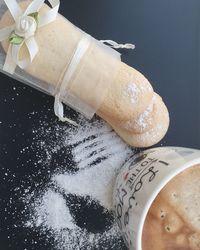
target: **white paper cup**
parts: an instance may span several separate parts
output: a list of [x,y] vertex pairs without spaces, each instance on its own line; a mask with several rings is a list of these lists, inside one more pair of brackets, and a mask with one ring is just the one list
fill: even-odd
[[147,150],[132,157],[124,166],[121,170],[117,178],[114,190],[114,204],[117,222],[119,226],[126,244],[130,250],[142,250],[142,236],[143,228],[146,216],[151,205],[154,200],[163,187],[173,178],[182,171],[199,163],[200,163],[200,150],[190,149],[191,148],[171,147],[163,147],[161,148],[156,148]]

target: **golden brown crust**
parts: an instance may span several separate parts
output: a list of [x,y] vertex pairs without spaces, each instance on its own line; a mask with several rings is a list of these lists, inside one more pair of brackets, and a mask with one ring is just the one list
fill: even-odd
[[145,77],[138,71],[134,69],[123,63],[122,62],[114,82],[110,85],[105,96],[104,100],[97,113],[104,119],[108,118],[113,121],[118,125],[124,122],[137,117],[148,107],[152,99],[153,95],[153,88]]
[[114,129],[129,145],[137,147],[148,147],[153,145],[157,143],[163,138],[167,131],[169,126],[169,116],[168,111],[164,103],[163,103],[161,98],[157,95],[156,94],[156,98],[154,108],[154,118],[155,116],[154,126],[147,131],[141,134],[139,134],[133,133],[119,127],[114,124],[109,122]]

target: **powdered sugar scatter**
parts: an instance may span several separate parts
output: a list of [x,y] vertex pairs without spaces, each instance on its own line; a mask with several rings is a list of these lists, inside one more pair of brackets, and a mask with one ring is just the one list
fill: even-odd
[[61,194],[57,193],[50,189],[47,189],[45,193],[40,197],[39,197],[34,201],[35,205],[34,217],[31,221],[27,221],[26,224],[27,227],[31,227],[35,226],[38,227],[42,226],[49,230],[61,230],[66,228],[70,229],[74,229],[75,225],[74,227],[73,219],[70,214],[68,207],[67,208],[66,203]]
[[108,209],[112,209],[112,196],[113,186],[115,178],[117,167],[111,164],[106,163],[102,166],[99,164],[91,169],[82,170],[76,174],[72,175],[63,174],[54,176],[53,179],[57,185],[59,185],[66,193],[70,193],[79,195],[84,196],[89,196],[93,199],[97,201],[103,206]]
[[[42,235],[46,234],[46,239],[53,239],[53,249],[58,250],[74,250],[113,249],[120,250],[125,249],[123,244],[116,224],[113,219],[112,206],[112,198],[113,186],[117,172],[122,165],[133,152],[113,131],[109,126],[102,121],[98,120],[91,122],[81,119],[81,125],[78,129],[56,124],[52,125],[43,124],[40,128],[34,129],[33,134],[34,140],[33,147],[37,149],[36,155],[39,163],[46,169],[48,175],[48,180],[44,187],[24,194],[22,199],[26,208],[26,218],[24,222],[24,226],[33,230],[40,231]],[[100,212],[101,222],[100,225],[97,217]],[[106,226],[100,228],[103,220]],[[93,218],[88,219],[87,216],[91,217],[93,213]]]
[[138,119],[136,119],[136,123],[138,127],[141,127],[141,129],[146,129],[146,128],[148,125],[149,121],[151,117],[149,117],[150,114],[153,110],[153,104],[150,104],[152,105],[148,105],[150,106],[140,115]]
[[140,91],[140,90],[136,84],[134,83],[129,83],[127,86],[126,90],[125,94],[126,93],[130,99],[131,103],[134,104],[136,103],[138,98],[138,94]]
[[153,121],[152,118],[151,114],[153,110],[154,102],[154,97],[151,103],[143,113],[141,113],[137,119],[130,120],[125,123],[122,124],[124,128],[128,129],[135,129],[140,132],[143,132],[147,127],[151,125]]
[[142,81],[144,82],[140,82],[140,84],[137,84],[133,82],[128,83],[125,87],[124,93],[126,97],[129,97],[131,103],[134,104],[138,101],[138,96],[143,93],[148,92],[152,92],[153,90],[151,86],[148,82],[147,80]]

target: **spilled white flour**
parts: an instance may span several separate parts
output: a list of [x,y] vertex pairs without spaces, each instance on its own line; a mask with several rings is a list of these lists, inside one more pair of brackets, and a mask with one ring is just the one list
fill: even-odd
[[[34,216],[35,216],[34,220],[34,224],[37,227],[41,226],[41,225],[45,227],[49,230],[53,229],[54,230],[61,230],[66,228],[70,229],[74,229],[74,226],[73,219],[70,214],[68,207],[67,208],[66,203],[62,196],[58,193],[57,193],[50,189],[48,189],[43,195],[40,199],[35,200],[35,211]],[[30,221],[26,222],[26,226],[31,227],[34,225],[30,223]]]
[[91,168],[93,169],[88,169],[82,170],[76,174],[70,175],[63,174],[54,176],[52,179],[58,185],[67,193],[76,194],[82,196],[89,196],[93,199],[99,202],[101,205],[110,210],[112,209],[112,195],[113,187],[115,179],[117,167],[110,164],[106,164],[102,166],[100,164],[96,167]]
[[[112,128],[102,121],[91,123],[87,123],[78,129],[70,133],[66,138],[65,143],[73,147],[72,152],[73,156],[78,168],[81,169],[87,168],[95,163],[96,168],[98,165],[105,168],[105,165],[111,164],[111,168],[114,165],[116,170],[116,163],[120,167],[127,155],[131,151],[125,143],[123,143],[119,136],[116,135]],[[98,163],[96,161],[99,159],[104,159]]]
[[[47,242],[49,238],[54,240],[53,250],[70,250],[117,249],[121,250],[122,242],[118,228],[112,217],[108,223],[110,225],[100,232],[92,232],[78,225],[76,217],[73,211],[77,210],[80,214],[83,208],[80,203],[74,200],[74,195],[78,199],[82,199],[86,201],[85,206],[96,203],[98,207],[103,208],[102,217],[108,215],[112,214],[112,198],[113,187],[117,172],[122,165],[133,152],[115,133],[107,124],[101,121],[88,122],[82,119],[80,128],[68,128],[64,126],[56,125],[52,128],[44,126],[33,131],[34,141],[37,151],[38,164],[51,165],[54,160],[55,155],[62,158],[62,162],[60,166],[56,161],[57,165],[53,172],[49,168],[50,178],[45,188],[24,196],[23,201],[26,205],[28,212],[28,219],[24,222],[24,226],[33,230],[39,231],[46,234]],[[71,165],[66,158],[70,156],[71,160]],[[95,220],[95,214],[93,219]]]

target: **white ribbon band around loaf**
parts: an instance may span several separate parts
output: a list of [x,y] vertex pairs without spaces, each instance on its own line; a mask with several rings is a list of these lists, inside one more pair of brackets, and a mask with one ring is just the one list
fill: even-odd
[[91,42],[91,39],[89,35],[85,34],[79,42],[77,46],[76,50],[73,56],[65,74],[60,86],[58,92],[55,96],[54,109],[54,111],[56,115],[59,119],[61,121],[66,122],[66,121],[76,126],[78,125],[73,121],[65,117],[64,116],[64,108],[60,98],[66,89],[67,85],[68,85],[80,62],[82,58],[85,54]]
[[[4,0],[15,22],[13,25],[0,29],[0,42],[9,39],[10,44],[8,49],[7,54],[3,68],[3,70],[13,75],[17,66],[23,69],[27,68],[32,62],[39,51],[37,43],[34,37],[36,32],[39,28],[48,24],[56,20],[60,4],[60,0],[48,0],[52,8],[44,14],[40,14],[39,11],[44,4],[45,0],[33,0],[23,13],[22,10],[16,0]],[[64,116],[64,110],[62,102],[60,99],[62,91],[65,89],[71,78],[75,72],[81,60],[88,48],[90,44],[91,39],[89,35],[84,35],[82,39],[79,42],[76,50],[69,66],[66,72],[57,94],[55,96],[54,111],[56,115],[61,121],[70,123],[74,125],[78,125],[75,122],[65,117]],[[130,49],[134,49],[136,45],[130,44],[119,44],[114,41],[110,40],[101,40],[100,42],[108,44],[112,48],[118,49],[121,48]],[[24,45],[27,47],[29,54],[28,58],[25,58],[22,60],[19,59],[21,49]]]

